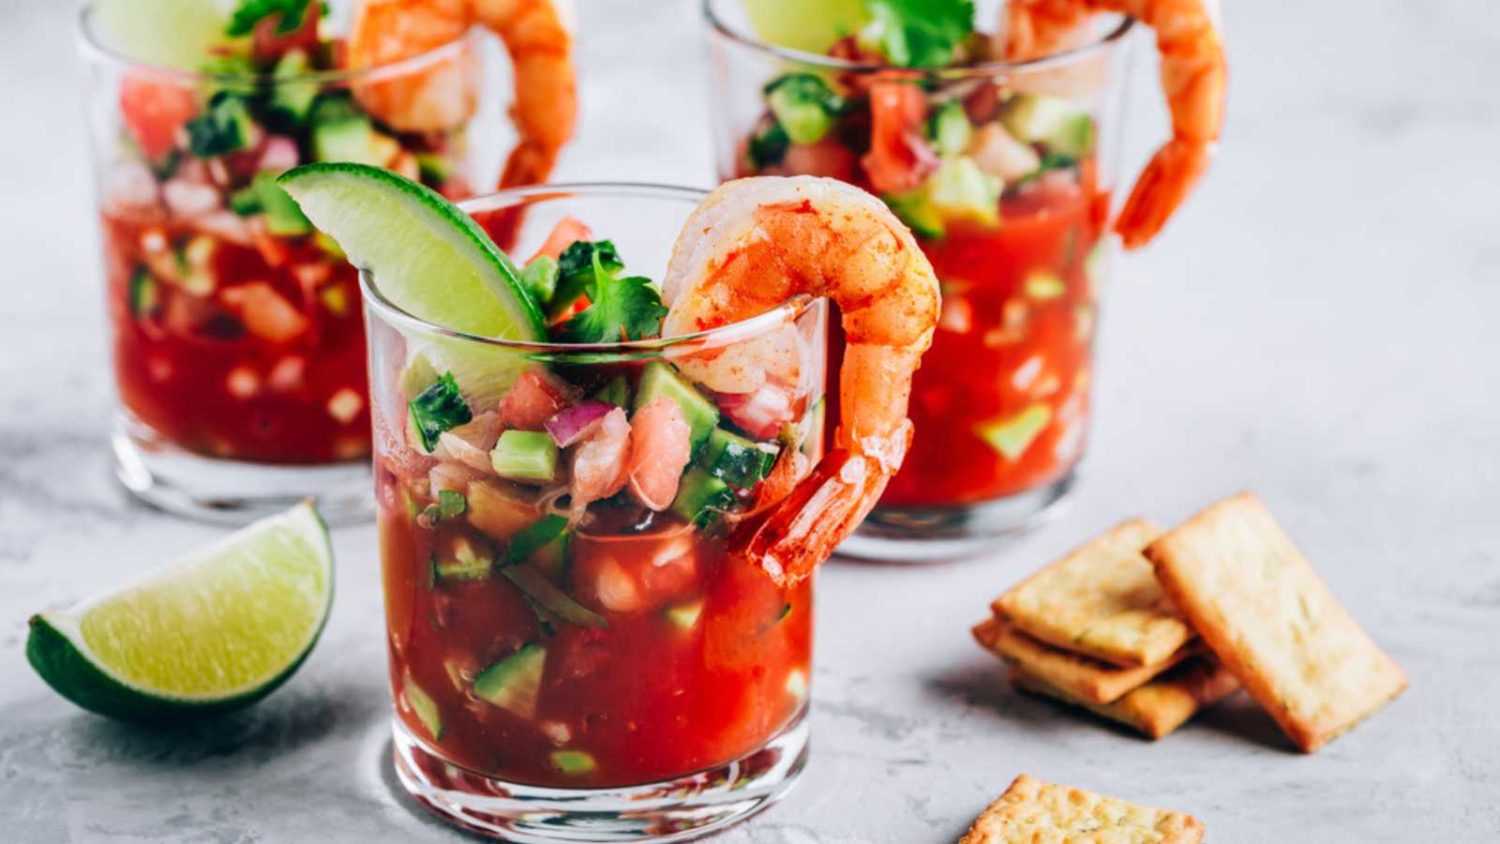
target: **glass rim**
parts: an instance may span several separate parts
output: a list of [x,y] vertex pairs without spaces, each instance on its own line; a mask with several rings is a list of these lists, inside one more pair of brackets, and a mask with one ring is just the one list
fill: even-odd
[[833,71],[861,73],[894,72],[947,79],[959,79],[1047,69],[1086,59],[1115,46],[1134,28],[1137,19],[1124,14],[1115,27],[1083,44],[1021,61],[994,59],[972,64],[933,68],[915,68],[882,63],[859,62],[772,44],[752,34],[732,27],[715,11],[715,4],[723,0],[700,0],[703,14],[713,32],[744,47],[782,59]]
[[[600,355],[637,357],[648,356],[676,346],[689,345],[716,348],[757,336],[778,325],[795,321],[819,301],[811,296],[799,295],[769,310],[748,318],[706,330],[659,338],[592,343],[569,343],[504,339],[472,334],[447,327],[417,316],[395,304],[384,295],[372,273],[359,267],[359,280],[364,303],[389,324],[455,340],[530,354],[557,357]],[[595,182],[560,182],[510,188],[471,198],[456,204],[466,213],[498,210],[517,206],[516,200],[535,201],[579,195],[662,200],[680,200],[697,204],[710,192],[704,189],[656,183],[599,181]]]
[[174,67],[133,57],[106,42],[93,24],[97,11],[95,2],[87,2],[77,15],[76,37],[82,53],[88,58],[123,68],[147,71],[155,75],[186,83],[258,83],[270,79],[277,85],[305,83],[375,82],[404,75],[437,62],[455,57],[478,36],[472,26],[454,39],[409,57],[358,69],[311,70],[274,78],[268,73],[247,73],[194,70]]

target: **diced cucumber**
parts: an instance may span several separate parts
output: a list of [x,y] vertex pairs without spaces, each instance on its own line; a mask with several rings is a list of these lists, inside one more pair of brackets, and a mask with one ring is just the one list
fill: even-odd
[[316,161],[354,162],[374,166],[383,166],[389,159],[377,147],[374,130],[367,116],[355,108],[349,100],[341,96],[325,97],[319,98],[311,113],[312,129],[312,150]]
[[452,164],[445,156],[435,153],[417,153],[416,158],[421,179],[427,184],[440,186],[448,181],[452,173]]
[[206,158],[220,156],[248,147],[256,131],[256,126],[242,96],[230,91],[220,91],[211,98],[203,113],[189,121],[185,126],[188,137],[188,148],[195,157]]
[[402,695],[407,705],[427,730],[433,740],[441,740],[443,733],[443,725],[439,709],[434,699],[407,677],[402,687]]
[[667,396],[676,402],[691,430],[691,439],[694,449],[704,443],[716,427],[719,420],[719,409],[667,364],[659,361],[654,361],[646,365],[638,387],[633,409],[638,410],[661,396]]
[[821,77],[810,73],[792,73],[776,78],[766,85],[764,89],[767,105],[792,144],[812,144],[822,139],[833,126],[835,117],[844,109],[842,100]]
[[664,614],[668,621],[681,630],[689,630],[696,626],[703,609],[703,601],[673,606],[666,609]]
[[1058,276],[1049,270],[1036,270],[1026,277],[1024,284],[1024,292],[1027,297],[1039,301],[1045,301],[1062,297],[1066,292],[1066,283]]
[[626,409],[630,403],[630,389],[627,379],[623,376],[616,376],[595,393],[592,398]]
[[558,772],[568,775],[579,776],[592,773],[597,767],[594,757],[585,751],[575,750],[558,750],[551,753],[550,760],[553,766]]
[[924,185],[903,193],[882,195],[882,198],[891,209],[917,236],[930,239],[942,238],[946,232],[944,221],[932,204]]
[[145,267],[138,267],[131,275],[128,285],[128,303],[132,315],[138,318],[151,315],[160,307],[160,290],[158,284]]
[[409,420],[412,429],[418,436],[423,450],[430,454],[436,446],[438,437],[443,432],[472,420],[472,412],[463,397],[451,372],[445,373],[408,402]]
[[214,270],[213,257],[219,243],[213,238],[206,235],[199,235],[191,238],[182,248],[178,255],[178,263],[181,270],[180,288],[195,296],[207,296],[215,291],[218,280]]
[[973,134],[973,130],[962,103],[957,100],[949,100],[938,107],[928,119],[928,134],[940,156],[950,156],[962,154],[967,150]]
[[732,506],[735,500],[734,493],[725,482],[700,468],[695,467],[687,470],[680,483],[678,493],[671,506],[672,511],[689,522],[701,526],[708,524],[720,513]]
[[964,219],[988,225],[999,225],[999,200],[1003,185],[1000,179],[981,170],[973,159],[966,156],[956,156],[944,160],[929,178],[925,186],[932,208],[945,221]]
[[1042,145],[1047,152],[1079,159],[1088,154],[1092,148],[1094,140],[1094,123],[1087,111],[1065,99],[1035,94],[1017,94],[1007,101],[1002,109],[1001,122],[1013,136],[1023,141]]
[[286,52],[277,63],[273,72],[272,105],[282,111],[294,122],[300,124],[306,120],[318,95],[318,86],[315,82],[291,80],[308,72],[310,63],[306,53],[298,48]]
[[601,628],[609,626],[605,619],[577,602],[554,584],[542,572],[530,565],[515,565],[500,568],[500,572],[540,608],[558,620],[579,626]]
[[476,696],[522,718],[529,719],[535,716],[547,653],[543,645],[532,643],[487,668],[475,678],[473,690]]
[[488,549],[482,547],[468,537],[461,535],[453,539],[444,557],[433,562],[433,576],[434,582],[483,580],[489,577],[494,565],[494,556]]
[[527,561],[537,552],[555,541],[566,532],[567,518],[551,513],[518,532],[512,539],[506,554],[506,565],[516,565]]
[[433,365],[429,356],[421,351],[412,351],[399,377],[398,385],[403,397],[409,400],[413,399],[439,380],[440,374]]
[[1011,462],[1021,457],[1051,420],[1051,408],[1043,403],[1036,403],[1029,406],[1015,415],[982,423],[974,428],[974,433]]
[[789,136],[780,123],[773,120],[765,129],[753,135],[748,142],[747,151],[750,163],[757,170],[779,164],[784,158],[790,143]]
[[491,454],[491,464],[497,474],[504,478],[522,482],[543,483],[551,481],[557,475],[558,449],[550,435],[544,432],[508,430],[501,434]]
[[261,208],[265,215],[267,229],[271,234],[281,236],[300,236],[312,232],[312,226],[295,201],[276,182],[276,176],[268,172],[259,172],[254,178],[251,186],[256,192]]
[[259,191],[256,185],[253,183],[234,192],[229,196],[228,205],[231,211],[240,216],[249,216],[259,213],[263,210]]
[[423,512],[434,522],[456,518],[464,514],[467,508],[467,501],[464,495],[455,491],[446,489],[438,491],[437,502],[427,507]]
[[698,464],[712,475],[739,489],[748,489],[762,479],[773,467],[780,449],[773,445],[758,443],[721,428],[714,428],[699,455]]

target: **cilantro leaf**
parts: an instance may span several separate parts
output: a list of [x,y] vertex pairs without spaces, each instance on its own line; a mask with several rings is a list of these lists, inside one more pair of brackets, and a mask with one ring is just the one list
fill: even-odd
[[189,150],[196,157],[207,158],[226,154],[249,146],[255,127],[244,98],[230,91],[220,91],[211,98],[206,110],[186,124]]
[[638,276],[601,278],[595,285],[590,297],[590,306],[567,321],[560,329],[565,342],[587,343],[642,339],[656,335],[667,310],[649,279]]
[[251,34],[256,24],[273,15],[279,15],[279,20],[276,30],[277,35],[285,35],[293,32],[302,27],[311,0],[240,0],[225,29],[226,35],[233,37],[243,37]]
[[612,276],[623,270],[624,264],[611,240],[595,241],[575,241],[566,248],[558,259],[557,280],[552,294],[548,317],[554,318],[567,311],[579,296],[587,295],[590,299],[594,299],[594,286],[599,278]]
[[908,67],[940,67],[951,63],[957,55],[959,45],[973,32],[974,0],[865,0],[872,20],[861,34],[860,39],[878,46],[892,64]]

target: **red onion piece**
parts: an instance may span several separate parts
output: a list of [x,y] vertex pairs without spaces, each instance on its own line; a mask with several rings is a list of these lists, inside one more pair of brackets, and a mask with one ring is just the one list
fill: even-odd
[[545,421],[543,426],[559,448],[565,448],[574,444],[591,433],[615,406],[606,402],[594,400],[587,400],[560,410]]

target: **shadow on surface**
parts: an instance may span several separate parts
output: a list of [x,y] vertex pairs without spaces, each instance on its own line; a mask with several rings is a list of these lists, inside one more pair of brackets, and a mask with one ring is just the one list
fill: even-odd
[[1268,748],[1296,755],[1301,754],[1280,730],[1273,719],[1247,694],[1241,691],[1218,703],[1197,715],[1192,722],[1216,731],[1250,741]]
[[407,792],[396,774],[394,763],[394,745],[386,729],[386,738],[378,744],[378,749],[370,763],[375,765],[377,778],[386,789],[392,802],[414,820],[425,828],[433,831],[447,833],[452,839],[478,842],[494,840],[443,821]]

